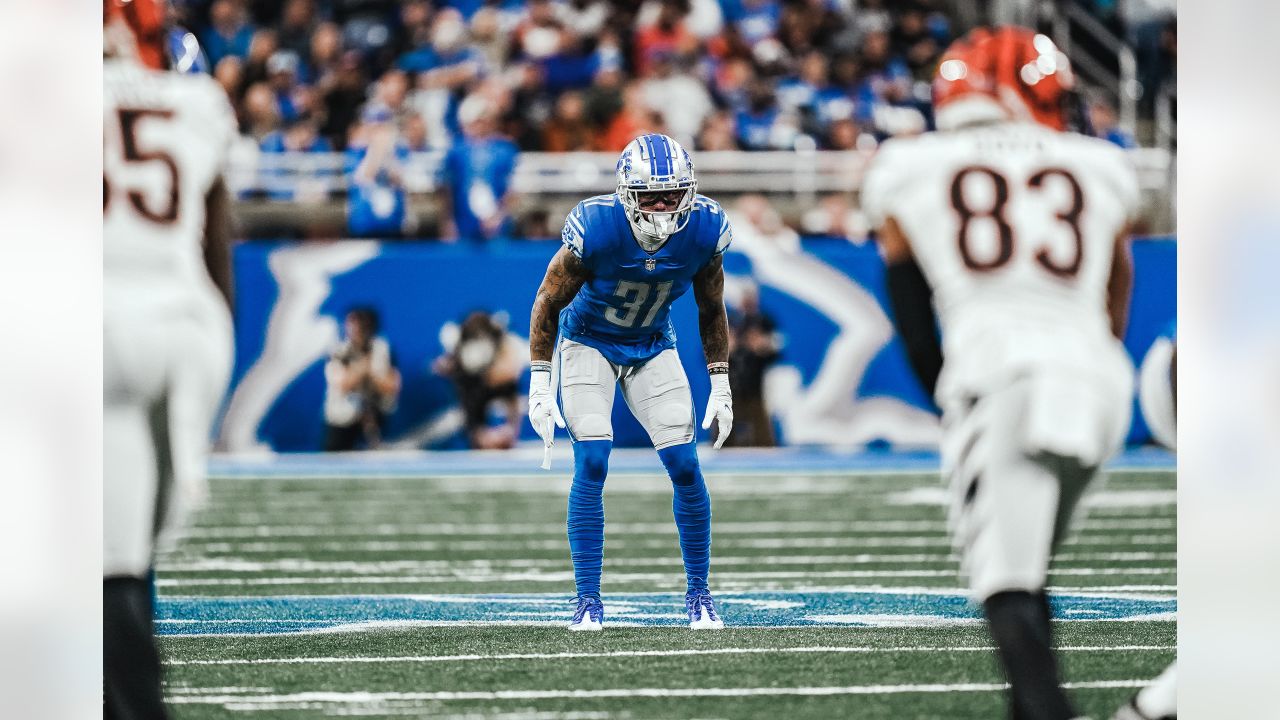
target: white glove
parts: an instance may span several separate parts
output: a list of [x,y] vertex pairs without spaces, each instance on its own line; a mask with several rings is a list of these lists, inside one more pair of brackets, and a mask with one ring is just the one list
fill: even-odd
[[717,449],[721,448],[731,431],[733,423],[733,417],[732,396],[727,373],[714,373],[710,375],[711,389],[702,426],[704,430],[710,429],[713,420],[717,420],[717,435],[713,447]]
[[549,469],[549,451],[554,441],[554,428],[558,426],[564,429],[565,423],[558,411],[551,386],[550,364],[539,364],[535,363],[531,371],[528,410],[529,419],[533,428],[542,439],[547,452],[544,456],[543,469]]

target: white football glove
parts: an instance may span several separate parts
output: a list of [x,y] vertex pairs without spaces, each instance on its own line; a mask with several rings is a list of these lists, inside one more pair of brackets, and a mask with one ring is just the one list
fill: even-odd
[[714,419],[717,423],[717,434],[713,447],[719,450],[732,430],[733,420],[732,396],[727,373],[714,373],[710,375],[711,389],[702,426],[704,430],[709,430]]
[[550,364],[542,365],[535,364],[531,371],[528,408],[528,416],[534,430],[543,440],[545,450],[543,468],[549,470],[549,451],[554,441],[554,428],[558,426],[564,429],[565,423],[558,411],[551,385]]

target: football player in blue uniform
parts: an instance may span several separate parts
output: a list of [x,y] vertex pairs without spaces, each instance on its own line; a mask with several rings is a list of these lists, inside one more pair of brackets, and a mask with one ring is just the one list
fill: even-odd
[[[566,219],[560,248],[549,265],[532,308],[530,338],[532,368],[529,403],[530,422],[549,448],[556,425],[566,427],[573,441],[575,471],[568,502],[568,535],[577,588],[577,604],[570,630],[601,630],[603,617],[600,588],[604,527],[602,494],[613,437],[611,413],[617,383],[630,409],[649,435],[674,485],[673,508],[687,580],[686,609],[692,629],[718,629],[723,627],[708,589],[711,507],[695,449],[694,408],[689,384],[675,349],[676,340],[669,316],[671,304],[692,286],[698,308],[700,332],[712,387],[702,428],[717,424],[715,446],[719,449],[731,431],[733,417],[728,375],[728,327],[724,304],[722,256],[731,242],[731,226],[717,202],[697,194],[693,165],[686,150],[668,136],[653,133],[635,138],[616,163],[617,192],[586,199],[577,205]],[[553,391],[553,349],[559,382],[559,408]]]

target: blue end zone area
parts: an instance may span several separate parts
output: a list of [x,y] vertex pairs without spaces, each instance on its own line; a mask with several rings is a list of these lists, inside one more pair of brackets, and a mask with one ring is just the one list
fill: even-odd
[[[156,627],[160,635],[251,635],[342,631],[422,625],[566,625],[571,609],[564,595],[528,594],[496,595],[211,597],[162,597],[157,604]],[[727,623],[735,627],[899,626],[910,627],[972,623],[982,619],[979,610],[964,595],[946,592],[887,590],[825,590],[821,591],[719,593],[717,599]],[[1055,595],[1052,600],[1053,616],[1061,620],[1173,620],[1177,600],[1128,595]],[[671,594],[604,595],[607,623],[620,625],[678,627],[688,624],[682,612],[684,597]]]
[[[332,454],[218,455],[209,460],[210,476],[227,478],[412,477],[451,475],[547,474],[537,468],[542,458],[541,444],[508,451],[482,452],[389,452]],[[710,473],[824,474],[831,473],[937,472],[941,461],[934,451],[891,451],[839,450],[811,447],[773,448],[712,451],[708,445],[699,448],[701,468]],[[1109,469],[1176,470],[1176,455],[1152,445],[1127,449],[1110,462]],[[610,472],[665,472],[653,449],[616,448],[610,458]],[[568,442],[557,443],[552,474],[571,473],[573,460]]]

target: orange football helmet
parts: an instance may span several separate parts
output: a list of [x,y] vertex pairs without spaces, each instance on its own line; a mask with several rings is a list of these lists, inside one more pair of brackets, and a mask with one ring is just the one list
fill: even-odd
[[[119,41],[126,32],[132,38],[132,54],[147,67],[159,70],[169,69],[169,62],[166,48],[167,14],[167,0],[104,0],[104,29],[110,29],[115,35],[115,43],[108,35],[107,44],[128,44]],[[120,53],[124,48],[112,47],[110,51]]]
[[1005,119],[1030,120],[1060,131],[1067,129],[1068,111],[1066,101],[1074,89],[1075,79],[1069,60],[1050,38],[1027,28],[1012,26],[1001,26],[994,28],[977,28],[951,45],[941,59],[933,85],[936,121],[939,129],[950,129],[975,122]]

